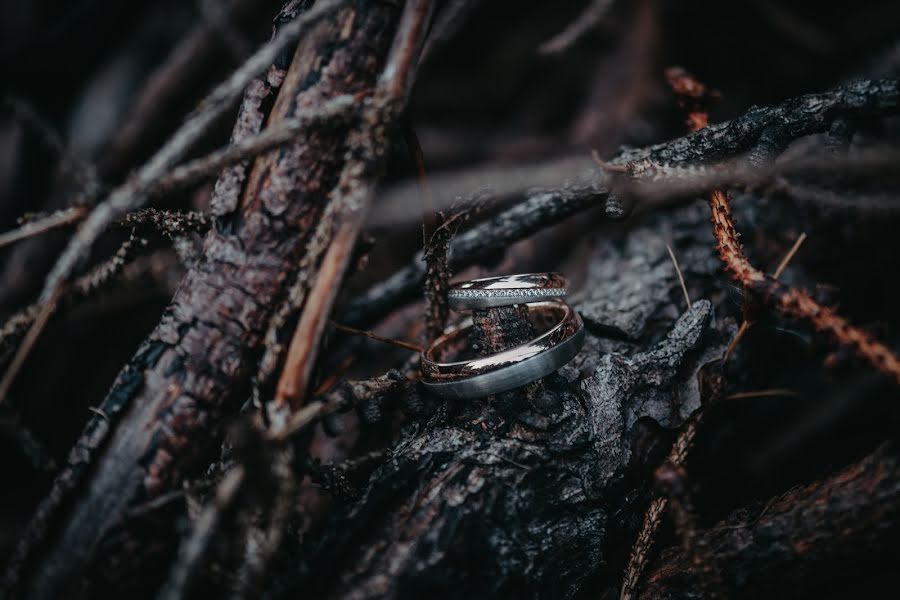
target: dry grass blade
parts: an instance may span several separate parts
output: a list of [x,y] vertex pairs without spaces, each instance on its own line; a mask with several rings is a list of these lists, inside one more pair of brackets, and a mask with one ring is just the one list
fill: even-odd
[[669,255],[675,268],[686,303],[688,309],[690,309],[692,305],[683,275],[676,257],[670,245],[667,242],[666,247]]
[[773,274],[773,279],[779,279],[782,274],[807,237],[805,233],[801,233],[789,251],[784,257]]
[[733,400],[757,398],[767,397],[790,396],[798,396],[797,392],[789,389],[778,388],[774,389],[743,392],[734,393],[729,395],[724,398],[726,400]]
[[42,304],[40,311],[29,329],[0,382],[0,405],[6,400],[17,375],[47,324],[56,307],[61,291],[57,290],[50,299]]

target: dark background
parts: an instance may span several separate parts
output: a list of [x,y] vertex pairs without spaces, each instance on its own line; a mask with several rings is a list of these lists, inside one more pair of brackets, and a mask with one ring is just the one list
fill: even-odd
[[[457,33],[425,62],[408,116],[421,142],[428,171],[537,161],[597,150],[606,157],[622,144],[643,145],[682,135],[685,126],[661,75],[665,66],[682,64],[724,93],[712,120],[724,120],[757,105],[824,89],[852,76],[896,74],[900,63],[900,2],[861,0],[851,3],[763,0],[617,1],[601,24],[560,56],[541,56],[536,49],[579,15],[585,3],[506,1],[483,1]],[[0,1],[0,94],[29,106],[63,140],[65,161],[42,132],[5,103],[0,114],[0,231],[12,229],[22,214],[57,209],[78,195],[85,164],[94,166],[103,187],[119,183],[169,135],[206,92],[268,38],[280,2],[60,0]],[[896,391],[854,364],[822,374],[826,349],[812,342],[807,332],[765,320],[746,340],[752,360],[737,362],[738,379],[750,388],[783,387],[801,390],[800,397],[759,399],[724,412],[716,434],[700,439],[699,479],[707,482],[699,502],[711,521],[737,503],[768,496],[850,460],[896,432]],[[158,320],[182,269],[171,255],[150,278],[124,282],[56,316],[20,375],[0,416],[0,560],[8,555],[36,505],[87,418],[135,347]],[[859,225],[815,212],[802,228],[813,234],[803,254],[804,283],[821,283],[855,322],[870,326],[893,348],[899,348],[896,217]],[[184,41],[202,33],[222,8],[234,14],[209,37],[193,72],[165,100],[152,127],[123,151],[116,137],[127,123],[143,87]],[[5,318],[36,298],[43,277],[67,234],[61,231],[0,250],[0,317]],[[404,223],[389,231],[373,231],[377,248],[364,279],[378,279],[402,264],[419,247],[418,228]],[[414,177],[414,167],[399,132],[388,170],[388,183]],[[162,207],[204,209],[210,187],[163,199]],[[226,118],[195,154],[227,143],[231,123]],[[575,252],[581,239],[570,235],[571,245],[559,244],[545,261],[558,262]],[[114,249],[125,233],[110,232],[96,250],[95,263]],[[777,250],[765,256],[765,241],[749,236],[752,253],[777,263]],[[741,314],[737,294],[720,306],[725,317]],[[627,223],[594,235],[620,236]]]

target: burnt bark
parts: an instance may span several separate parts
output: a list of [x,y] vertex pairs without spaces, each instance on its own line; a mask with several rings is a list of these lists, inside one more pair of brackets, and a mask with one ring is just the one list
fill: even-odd
[[449,405],[427,397],[401,435],[388,461],[377,469],[362,488],[360,500],[349,502],[322,526],[322,540],[311,549],[307,577],[291,579],[287,589],[313,589],[324,597],[399,597],[429,591],[445,597],[490,597],[498,595],[571,596],[617,553],[614,542],[635,526],[649,489],[634,478],[641,461],[631,447],[641,438],[647,416],[668,427],[677,427],[700,403],[695,375],[713,349],[719,348],[710,303],[701,300],[675,323],[665,339],[629,357],[593,354],[577,367],[591,376],[580,381],[575,367],[566,367],[537,386],[531,398],[520,392],[505,402],[473,401]]
[[[842,346],[768,308],[723,272],[707,210],[693,200],[710,189],[736,190],[729,244],[760,272],[809,294],[808,314],[832,312],[836,304],[892,357],[897,338],[897,155],[898,80],[851,81],[817,94],[845,76],[816,77],[787,68],[798,83],[750,90],[744,71],[720,83],[734,118],[665,143],[682,129],[671,98],[656,85],[660,57],[687,55],[664,40],[685,35],[652,0],[563,7],[518,3],[516,9],[469,0],[290,0],[276,20],[276,39],[243,64],[145,165],[137,165],[187,86],[229,41],[228,24],[198,15],[149,80],[100,168],[113,179],[135,172],[107,197],[96,187],[95,208],[63,212],[0,238],[10,245],[66,224],[83,223],[44,288],[63,311],[41,300],[16,314],[0,332],[0,363],[24,356],[18,342],[34,321],[51,324],[18,379],[7,370],[0,395],[0,444],[11,438],[35,456],[60,459],[89,412],[93,415],[53,484],[30,472],[8,495],[28,502],[0,504],[0,547],[20,537],[2,592],[11,597],[137,597],[495,598],[727,598],[877,595],[879,584],[894,584],[895,549],[900,533],[898,470],[896,389]],[[417,382],[416,346],[455,319],[443,299],[450,277],[483,277],[476,264],[500,273],[561,270],[573,281],[571,303],[588,329],[584,349],[557,373],[519,389],[460,403],[433,397]],[[100,298],[135,253],[166,240],[140,237],[155,223],[184,250],[181,284],[157,325],[174,283],[124,350],[62,344],[88,311],[103,312]],[[474,312],[467,353],[486,356],[531,339],[536,333],[522,306]],[[421,212],[458,208],[461,196],[470,208],[418,255]],[[438,11],[423,79],[404,113],[434,4]],[[820,11],[849,23],[831,42],[843,43],[849,29],[872,35],[854,7]],[[382,191],[372,219],[365,216],[383,176],[395,190],[431,184],[431,199]],[[102,359],[117,369],[143,338],[100,407],[93,406],[113,377],[95,373]],[[722,34],[689,16],[691,45],[722,40]],[[206,154],[228,131],[216,127],[243,94],[228,147]],[[733,47],[768,59],[795,54],[767,51],[755,33]],[[49,492],[27,529],[9,525],[33,506],[48,486]],[[416,156],[410,160],[391,130],[400,121]],[[782,13],[773,18],[802,37],[811,29]],[[69,358],[84,372],[52,383]],[[73,428],[57,440],[46,423],[66,420]],[[584,151],[587,142],[605,153],[627,142],[609,161]],[[264,12],[244,0],[229,1],[242,15]],[[150,201],[164,202],[161,212],[133,212]],[[771,3],[754,3],[753,10],[773,19]],[[205,210],[178,219],[164,209]],[[0,120],[0,150],[12,144]],[[423,294],[430,306],[405,308]],[[781,71],[766,63],[765,82]],[[214,188],[201,183],[222,169]]]
[[[187,274],[163,320],[123,371],[101,407],[106,418],[97,417],[89,424],[47,501],[39,509],[32,535],[22,546],[9,577],[20,582],[23,597],[53,597],[78,585],[88,570],[105,556],[119,556],[108,579],[128,587],[129,573],[139,570],[144,556],[121,554],[129,537],[128,510],[177,488],[184,477],[202,467],[221,438],[222,419],[246,398],[269,318],[297,275],[297,265],[340,177],[348,149],[347,130],[311,132],[292,145],[257,160],[244,183],[241,203],[230,214],[222,214],[205,240],[201,262]],[[370,94],[391,45],[400,10],[394,4],[351,3],[314,25],[299,44],[267,120],[272,124],[340,94]],[[172,536],[170,527],[161,532]]]
[[[649,147],[623,150],[608,162],[605,169],[580,170],[567,176],[558,189],[543,190],[527,195],[524,200],[457,237],[450,246],[449,263],[454,271],[496,255],[511,244],[540,230],[593,208],[601,207],[609,219],[624,219],[639,207],[645,210],[652,208],[653,202],[640,203],[640,197],[629,190],[632,185],[672,184],[679,196],[686,197],[709,186],[702,175],[718,171],[715,163],[738,156],[764,145],[767,136],[778,135],[787,142],[824,131],[838,118],[865,118],[894,115],[900,112],[900,83],[894,79],[852,82],[828,92],[803,96],[774,106],[756,108],[731,121],[713,125],[693,134]],[[362,326],[382,318],[398,304],[416,299],[427,271],[418,255],[413,262],[372,287],[348,305],[341,320],[349,325]],[[690,182],[694,177],[700,180],[693,187]],[[622,187],[623,194],[611,193]]]
[[[811,598],[844,593],[850,595],[873,593],[884,583],[884,570],[892,569],[890,555],[900,536],[898,517],[900,493],[900,463],[893,445],[886,445],[863,459],[826,479],[793,489],[769,501],[740,509],[700,534],[703,542],[717,558],[731,598],[753,598],[763,596],[777,598]],[[639,597],[646,599],[686,599],[706,597],[688,556],[679,548],[664,549],[647,574],[646,585]]]

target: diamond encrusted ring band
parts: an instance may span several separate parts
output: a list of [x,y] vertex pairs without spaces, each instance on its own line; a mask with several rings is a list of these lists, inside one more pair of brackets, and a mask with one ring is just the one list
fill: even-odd
[[566,279],[559,273],[532,273],[471,280],[453,285],[448,291],[448,304],[451,309],[460,310],[508,306],[555,298],[564,298],[568,292]]
[[548,375],[567,363],[580,351],[585,335],[582,320],[569,305],[559,300],[526,303],[530,319],[538,326],[542,325],[546,331],[530,342],[490,356],[445,362],[445,355],[450,353],[468,333],[472,325],[470,318],[459,327],[438,338],[421,356],[422,381],[426,388],[437,395],[453,399],[465,399],[486,396],[519,387]]

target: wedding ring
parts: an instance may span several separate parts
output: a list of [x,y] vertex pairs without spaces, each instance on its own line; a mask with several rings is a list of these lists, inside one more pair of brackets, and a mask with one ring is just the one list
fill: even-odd
[[575,311],[566,303],[558,300],[551,300],[525,304],[533,321],[548,321],[553,324],[546,332],[530,342],[490,356],[452,362],[442,362],[443,355],[459,344],[472,327],[471,319],[437,339],[423,354],[421,362],[422,381],[428,390],[442,397],[454,399],[469,399],[498,393],[519,387],[551,374],[575,357],[583,345],[585,333],[582,321]]
[[472,280],[452,285],[449,289],[447,295],[449,308],[456,310],[474,309],[507,306],[532,302],[554,298],[561,298],[566,296],[568,292],[566,279],[559,273],[536,273],[494,277]]

